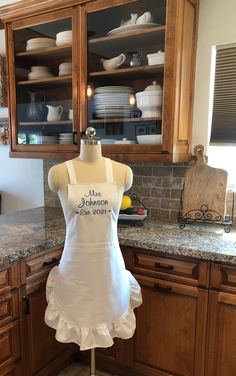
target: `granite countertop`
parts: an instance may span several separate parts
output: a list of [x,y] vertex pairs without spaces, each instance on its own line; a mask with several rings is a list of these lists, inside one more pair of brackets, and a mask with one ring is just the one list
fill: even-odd
[[[229,263],[236,264],[236,231],[232,229],[230,233],[225,233],[222,226],[187,226],[182,230],[178,228],[178,223],[159,221],[148,219],[144,221],[144,227],[119,226],[118,233],[120,245],[124,245],[137,247],[172,255],[182,255],[207,260],[212,260]],[[42,207],[38,208],[5,215],[0,215],[0,266],[2,266],[15,261],[40,252],[57,245],[63,244],[65,237],[65,224],[62,211],[56,208],[47,208]]]

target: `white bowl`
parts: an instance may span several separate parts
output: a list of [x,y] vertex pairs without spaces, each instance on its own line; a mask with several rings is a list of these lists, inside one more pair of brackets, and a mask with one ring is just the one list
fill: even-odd
[[160,134],[156,135],[154,134],[152,135],[137,135],[137,139],[139,144],[161,144],[162,142],[162,135]]
[[148,54],[147,57],[148,61],[148,65],[163,64],[164,64],[164,59],[165,53],[160,51],[156,52],[158,53]]
[[142,118],[156,117],[160,117],[161,115],[162,101],[162,93],[158,91],[159,92],[151,91],[142,92],[136,93],[137,106],[142,112]]
[[67,31],[63,31],[56,34],[56,38],[57,40],[64,39],[70,39],[68,38],[72,39],[72,30],[65,30]]

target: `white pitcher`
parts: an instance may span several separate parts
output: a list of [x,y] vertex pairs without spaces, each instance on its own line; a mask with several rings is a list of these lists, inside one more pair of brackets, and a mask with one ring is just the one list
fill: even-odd
[[56,106],[56,107],[54,106],[46,105],[47,109],[48,107],[47,121],[56,121],[60,120],[61,116],[63,112],[63,107],[61,106]]

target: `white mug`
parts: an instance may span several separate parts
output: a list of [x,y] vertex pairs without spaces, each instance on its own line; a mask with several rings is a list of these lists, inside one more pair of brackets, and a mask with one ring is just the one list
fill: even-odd
[[73,120],[73,109],[70,109],[69,112],[69,117],[68,115],[69,120]]

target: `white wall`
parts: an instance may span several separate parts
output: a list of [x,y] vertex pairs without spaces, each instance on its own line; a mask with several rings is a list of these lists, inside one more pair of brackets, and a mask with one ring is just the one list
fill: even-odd
[[8,213],[32,208],[44,205],[43,180],[43,164],[41,160],[37,160],[9,158],[9,147],[7,146],[0,145],[0,191],[2,198],[2,213]]
[[198,39],[197,56],[196,67],[195,92],[194,101],[193,128],[193,147],[197,144],[204,144],[206,151],[209,143],[210,125],[210,121],[208,120],[209,110],[210,85],[211,71],[211,60],[212,48],[213,46],[236,42],[236,0],[200,0],[200,11],[199,16]]
[[[0,145],[0,192],[2,196],[2,213],[8,213],[44,205],[43,180],[43,161],[41,160],[20,159],[16,158],[9,158],[9,147],[7,146]],[[1,29],[0,34],[0,52],[3,56],[5,53],[5,38],[4,33]],[[16,2],[18,0],[0,0],[0,6]],[[0,108],[0,117],[7,117],[7,109],[3,108]]]

